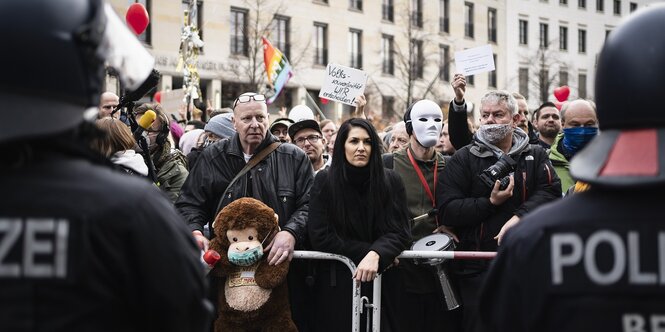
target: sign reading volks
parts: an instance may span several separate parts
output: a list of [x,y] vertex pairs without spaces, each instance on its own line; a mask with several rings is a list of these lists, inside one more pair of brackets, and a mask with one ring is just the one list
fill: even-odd
[[354,102],[356,97],[364,93],[365,88],[368,77],[366,73],[360,70],[336,64],[328,64],[326,71],[326,76],[322,87],[319,94],[319,97],[340,102],[348,105],[355,106]]

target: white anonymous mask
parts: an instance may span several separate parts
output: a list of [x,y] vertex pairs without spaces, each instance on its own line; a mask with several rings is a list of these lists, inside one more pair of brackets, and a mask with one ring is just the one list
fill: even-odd
[[442,128],[443,120],[443,116],[439,105],[432,101],[428,100],[422,100],[415,103],[411,109],[410,118],[413,130],[413,133],[420,144],[425,147],[432,147],[437,144]]

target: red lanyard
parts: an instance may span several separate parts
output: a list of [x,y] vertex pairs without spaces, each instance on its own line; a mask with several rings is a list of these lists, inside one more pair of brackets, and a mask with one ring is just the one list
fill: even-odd
[[[414,169],[420,180],[422,185],[430,199],[432,203],[433,208],[436,208],[435,198],[423,174],[412,155],[409,148],[407,148],[407,154]],[[438,165],[438,160],[435,152],[434,175],[434,192],[436,192],[437,175]],[[435,217],[436,225],[439,226],[438,219],[438,213]]]

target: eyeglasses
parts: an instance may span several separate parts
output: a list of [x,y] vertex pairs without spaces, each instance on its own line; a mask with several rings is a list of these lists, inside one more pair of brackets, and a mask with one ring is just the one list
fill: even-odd
[[257,94],[253,95],[242,95],[237,98],[234,102],[233,107],[234,110],[236,106],[236,105],[240,103],[247,103],[253,100],[258,102],[265,101],[266,99],[264,95],[260,94]]
[[304,145],[305,141],[306,140],[310,142],[310,144],[314,144],[318,142],[322,137],[317,135],[312,135],[305,137],[301,137],[294,140],[295,144],[300,146]]

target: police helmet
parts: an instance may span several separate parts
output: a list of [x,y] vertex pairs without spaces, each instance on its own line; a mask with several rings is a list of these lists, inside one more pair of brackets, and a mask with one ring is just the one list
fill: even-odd
[[[77,126],[86,118],[94,119],[105,77],[105,62],[116,69],[122,81],[129,90],[136,88],[148,76],[154,65],[154,60],[121,22],[109,5],[100,0],[1,0],[0,5],[0,29],[3,33],[3,50],[0,54],[0,64],[4,71],[0,77],[0,113],[4,119],[0,123],[0,142],[26,139],[64,132]],[[133,78],[123,77],[127,72],[133,72]],[[121,51],[114,50],[114,45],[126,48]],[[138,71],[137,66],[142,67],[150,66]],[[144,79],[136,79],[137,74]],[[126,41],[133,39],[135,44]],[[132,58],[139,61],[127,61]],[[150,60],[146,60],[146,53]]]
[[571,174],[574,178],[593,184],[615,186],[629,186],[665,183],[665,118],[665,113],[662,108],[662,94],[665,89],[665,22],[665,5],[659,4],[637,11],[611,33],[605,42],[599,58],[595,82],[597,111],[601,132],[587,147],[575,156],[571,163]]

